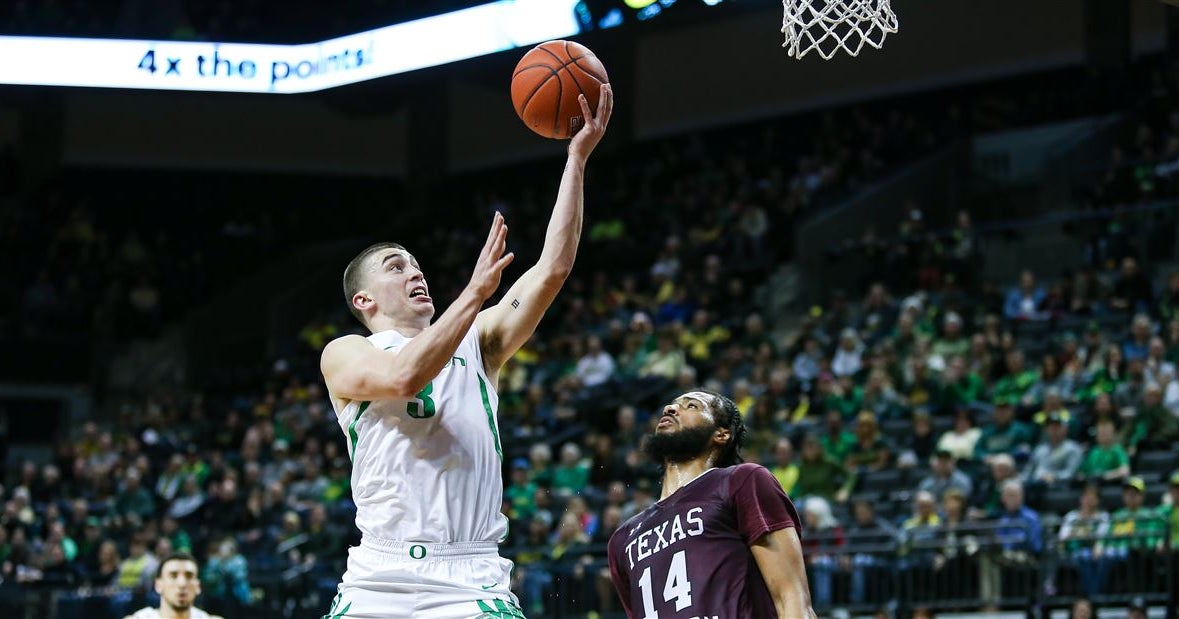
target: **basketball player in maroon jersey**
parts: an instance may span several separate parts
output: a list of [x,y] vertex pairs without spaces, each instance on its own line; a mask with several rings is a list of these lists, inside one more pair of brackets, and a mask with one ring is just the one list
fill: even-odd
[[799,535],[801,523],[793,505],[771,473],[760,465],[744,462],[739,451],[747,436],[744,423],[734,401],[714,392],[698,389],[681,395],[665,407],[654,433],[646,438],[645,450],[664,467],[661,500],[618,527],[607,544],[612,580],[630,619],[724,619],[813,618]]

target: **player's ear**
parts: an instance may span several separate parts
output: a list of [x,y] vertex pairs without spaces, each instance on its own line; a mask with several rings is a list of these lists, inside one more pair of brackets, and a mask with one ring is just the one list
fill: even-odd
[[720,445],[728,444],[732,439],[732,432],[727,428],[720,427],[716,431],[713,438],[714,442]]
[[157,577],[154,581],[154,589],[157,594],[162,596],[163,591],[163,587],[161,583],[161,579]]
[[365,290],[361,290],[352,295],[352,303],[355,308],[363,313],[374,305],[375,301],[369,293]]

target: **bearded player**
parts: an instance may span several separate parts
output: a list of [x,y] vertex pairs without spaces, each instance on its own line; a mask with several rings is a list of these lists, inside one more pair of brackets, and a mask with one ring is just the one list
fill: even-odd
[[745,426],[734,401],[712,391],[697,390],[684,393],[665,407],[654,433],[647,437],[645,451],[664,468],[661,499],[620,526],[609,540],[608,551],[612,580],[628,616],[634,619],[677,619],[722,617],[726,619],[813,618],[800,540],[800,521],[795,508],[771,473],[761,465],[744,463],[739,451],[746,438]]

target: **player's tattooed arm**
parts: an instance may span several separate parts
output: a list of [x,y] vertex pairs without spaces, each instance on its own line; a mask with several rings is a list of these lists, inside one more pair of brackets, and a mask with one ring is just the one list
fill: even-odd
[[604,132],[611,113],[613,97],[610,88],[602,87],[596,116],[590,112],[588,103],[582,95],[580,101],[587,123],[572,140],[539,260],[514,283],[504,296],[502,302],[482,312],[477,321],[485,369],[491,377],[532,336],[541,319],[556,297],[573,268],[582,230],[584,210],[584,181],[586,161]]

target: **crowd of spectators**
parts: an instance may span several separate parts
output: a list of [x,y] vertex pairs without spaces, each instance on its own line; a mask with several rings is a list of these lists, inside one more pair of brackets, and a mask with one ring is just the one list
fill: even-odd
[[[6,207],[0,214],[0,268],[10,275],[0,282],[0,329],[7,338],[34,340],[56,336],[82,340],[101,330],[122,341],[158,335],[162,326],[180,318],[251,270],[246,265],[262,266],[259,256],[275,259],[301,244],[345,234],[344,223],[361,208],[370,208],[374,199],[398,200],[399,188],[392,182],[364,181],[325,183],[319,180],[255,175],[210,182],[206,176],[164,171],[66,170],[42,186],[4,185]],[[167,206],[161,209],[160,195],[169,195]]]
[[[800,145],[776,129],[660,142],[594,168],[589,196],[604,203],[585,231],[584,259],[538,334],[501,371],[499,412],[505,458],[504,510],[512,521],[505,552],[518,562],[513,585],[529,614],[618,609],[601,567],[601,546],[616,526],[655,500],[657,472],[638,447],[655,409],[676,391],[698,383],[732,395],[752,431],[748,457],[769,467],[806,516],[808,568],[817,605],[884,601],[873,574],[972,565],[976,597],[992,605],[1001,602],[1006,573],[1054,552],[1081,575],[1073,594],[1098,595],[1124,586],[1112,574],[1139,554],[1159,551],[1179,526],[1168,481],[1179,460],[1167,457],[1178,438],[1179,275],[1161,284],[1133,241],[1104,245],[1105,259],[1044,289],[1030,270],[1004,291],[965,276],[981,264],[969,214],[958,218],[959,245],[946,245],[915,234],[911,218],[897,232],[926,258],[902,280],[873,282],[861,300],[838,294],[815,308],[791,338],[774,337],[775,317],[761,315],[750,294],[772,265],[790,254],[776,242],[807,209],[884,173],[883,167],[926,153],[948,134],[918,125],[913,115],[895,111],[832,115]],[[104,593],[73,600],[113,616],[149,599],[152,565],[171,550],[191,550],[203,560],[207,607],[226,612],[309,612],[325,608],[342,569],[346,547],[355,541],[345,445],[315,369],[318,351],[331,336],[359,329],[338,310],[302,329],[294,346],[259,382],[230,393],[157,394],[127,401],[109,425],[86,424],[57,443],[53,461],[10,472],[0,493],[0,604],[22,605],[30,592],[82,587]],[[47,262],[136,274],[134,258],[168,258],[131,234],[106,241],[96,210],[72,201],[22,217],[37,219],[41,237],[55,240]],[[549,194],[533,186],[512,192],[506,175],[494,191],[455,195],[473,222],[498,209],[517,222],[523,264],[538,248]],[[474,254],[475,228],[425,231],[417,243],[443,249],[422,262],[433,280],[454,285]],[[989,525],[991,545],[950,557],[944,540]],[[841,549],[870,539],[893,552],[845,554]],[[213,234],[259,227],[230,217]],[[780,160],[784,149],[801,154],[792,166]],[[1067,585],[1050,579],[1036,584],[1052,591]]]

